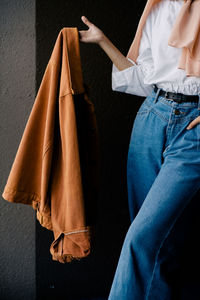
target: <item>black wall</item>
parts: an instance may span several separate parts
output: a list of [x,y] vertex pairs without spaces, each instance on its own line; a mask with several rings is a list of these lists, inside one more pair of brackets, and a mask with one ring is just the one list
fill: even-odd
[[[51,260],[49,249],[52,238],[52,234],[37,222],[36,227],[36,267],[38,299],[54,295],[65,295],[62,299],[106,297],[109,291],[120,252],[122,242],[129,225],[129,219],[126,186],[126,161],[129,139],[136,110],[141,103],[143,98],[112,91],[111,86],[111,71],[112,63],[98,45],[80,43],[81,58],[84,80],[91,88],[91,99],[95,106],[100,136],[101,157],[102,157],[100,190],[98,202],[98,218],[96,226],[97,239],[95,248],[92,254],[83,260],[64,265]],[[125,55],[132,41],[141,10],[145,1],[127,1],[122,5],[121,1],[74,0],[68,1],[36,1],[36,33],[37,89],[38,89],[47,63],[59,31],[63,27],[78,27],[78,30],[86,30],[87,26],[81,21],[81,16],[84,15],[102,30]]]

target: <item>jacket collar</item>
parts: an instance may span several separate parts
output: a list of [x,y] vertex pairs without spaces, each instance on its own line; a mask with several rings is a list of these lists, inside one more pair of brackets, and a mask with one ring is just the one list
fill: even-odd
[[63,27],[60,31],[57,38],[56,42],[51,55],[50,61],[57,66],[61,64],[60,69],[61,74],[60,78],[61,78],[59,93],[59,98],[69,93],[76,94],[84,93],[85,91],[83,81],[83,77],[81,67],[80,49],[79,44],[79,40],[78,31],[76,27],[72,28],[67,27]]

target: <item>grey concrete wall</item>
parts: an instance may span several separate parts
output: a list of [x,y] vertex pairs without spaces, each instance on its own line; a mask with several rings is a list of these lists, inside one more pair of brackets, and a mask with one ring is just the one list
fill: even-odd
[[[35,48],[35,0],[11,0],[13,1],[0,0],[0,7],[1,16],[0,21],[0,36],[1,40],[0,49],[0,116],[1,123],[0,128],[0,175],[1,195],[6,182],[7,178],[26,124],[35,96],[35,71],[36,67]],[[9,203],[1,197],[0,204],[0,300],[30,300],[35,299],[36,288],[35,285],[35,217],[33,209],[22,204]]]

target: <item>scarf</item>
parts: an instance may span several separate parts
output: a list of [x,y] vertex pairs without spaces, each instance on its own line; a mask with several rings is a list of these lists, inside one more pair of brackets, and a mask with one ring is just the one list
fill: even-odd
[[[186,70],[186,76],[195,76],[200,77],[200,0],[184,0],[184,3],[176,19],[169,37],[168,41],[168,45],[173,47],[182,48],[181,55],[178,64],[178,68]],[[148,16],[152,8],[158,3],[163,0],[147,0],[146,5],[140,19],[134,39],[130,47],[128,52],[127,57],[133,60],[135,63],[139,53],[139,47],[142,34],[143,27]]]

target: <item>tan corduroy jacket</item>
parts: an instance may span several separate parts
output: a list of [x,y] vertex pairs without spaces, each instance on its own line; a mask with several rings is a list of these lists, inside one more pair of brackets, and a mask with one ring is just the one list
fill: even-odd
[[2,195],[5,200],[12,202],[30,205],[36,212],[37,219],[43,227],[53,231],[54,239],[50,247],[51,258],[62,263],[85,257],[91,252],[91,243],[94,231],[95,215],[99,181],[99,146],[98,131],[94,106],[88,97],[89,89],[83,81],[79,43],[79,33],[77,27],[64,27],[59,33],[49,61],[45,71],[29,117]]

